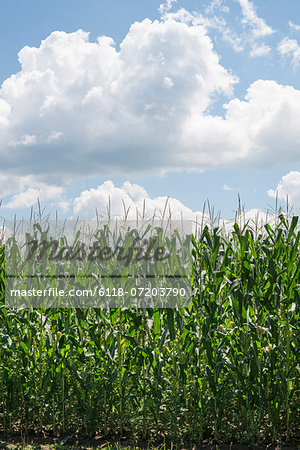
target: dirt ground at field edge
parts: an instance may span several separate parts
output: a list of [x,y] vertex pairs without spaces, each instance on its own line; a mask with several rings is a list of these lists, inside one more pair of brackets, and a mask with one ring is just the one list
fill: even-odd
[[32,435],[25,438],[20,435],[10,435],[0,432],[0,449],[15,449],[26,448],[26,446],[31,446],[35,449],[39,449],[44,450],[56,448],[74,449],[105,449],[106,447],[122,449],[122,448],[159,449],[163,449],[192,450],[300,450],[300,445],[286,445],[272,444],[248,445],[235,443],[229,444],[216,444],[205,442],[199,444],[185,445],[166,443],[165,446],[161,443],[142,441],[135,443],[131,442],[127,439],[113,439],[109,440],[102,437],[86,438],[78,438],[48,437],[44,437]]

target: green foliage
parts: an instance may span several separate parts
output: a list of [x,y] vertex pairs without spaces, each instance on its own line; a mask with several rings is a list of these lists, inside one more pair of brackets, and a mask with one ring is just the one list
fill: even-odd
[[256,233],[248,227],[240,228],[236,223],[231,234],[226,239],[219,228],[210,229],[206,226],[199,237],[193,237],[193,300],[190,308],[172,309],[54,309],[16,310],[6,308],[4,300],[4,244],[0,252],[0,282],[1,296],[0,323],[0,422],[2,429],[9,432],[16,429],[60,432],[134,436],[146,439],[159,436],[180,442],[192,442],[211,437],[218,441],[261,442],[264,438],[282,442],[294,438],[300,419],[299,353],[300,349],[299,316],[300,281],[299,244],[300,237],[295,216],[290,222],[281,215],[279,225],[272,227],[266,224],[264,232]]

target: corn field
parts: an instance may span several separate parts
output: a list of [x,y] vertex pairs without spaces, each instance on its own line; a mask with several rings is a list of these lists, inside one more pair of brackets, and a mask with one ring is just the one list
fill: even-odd
[[217,442],[295,442],[299,438],[300,406],[299,366],[300,362],[299,304],[300,296],[300,236],[298,218],[287,219],[282,215],[276,226],[266,225],[259,231],[236,224],[226,237],[220,228],[204,226],[199,236],[192,237],[193,274],[191,282],[194,294],[190,307],[173,309],[146,308],[142,309],[59,309],[12,309],[5,307],[4,243],[1,248],[0,290],[1,294],[0,325],[0,428],[7,433],[12,431],[94,435],[111,436],[127,436],[148,440],[157,438],[186,443],[208,439]]

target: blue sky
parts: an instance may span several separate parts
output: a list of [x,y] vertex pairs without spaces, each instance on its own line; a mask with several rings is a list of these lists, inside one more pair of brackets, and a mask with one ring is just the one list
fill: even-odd
[[91,0],[87,2],[76,0],[53,1],[3,0],[1,4],[0,29],[0,141],[1,148],[0,196],[3,200],[2,216],[27,215],[37,198],[51,211],[58,210],[61,215],[92,217],[96,208],[103,212],[110,197],[115,215],[119,213],[124,201],[132,210],[142,207],[145,198],[150,211],[161,209],[168,196],[171,209],[190,218],[200,210],[207,199],[227,219],[237,207],[238,193],[247,209],[264,210],[274,203],[275,191],[283,203],[287,195],[296,208],[300,208],[300,5],[298,1],[268,0],[157,1],[147,0],[113,1]]

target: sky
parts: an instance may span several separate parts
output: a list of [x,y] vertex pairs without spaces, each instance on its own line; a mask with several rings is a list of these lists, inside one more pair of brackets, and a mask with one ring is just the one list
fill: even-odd
[[126,209],[133,216],[146,209],[149,214],[162,213],[166,204],[174,217],[194,218],[207,202],[226,219],[231,218],[238,206],[238,197],[246,210],[263,214],[277,203],[285,205],[287,198],[297,211],[300,207],[300,6],[299,0],[210,0],[168,0],[164,2],[153,0],[66,0],[62,1],[2,0],[0,22],[0,180],[1,217],[27,216],[38,201],[50,212],[58,211],[60,217],[89,219],[110,209],[113,216],[123,214]]

